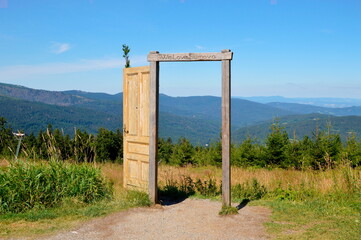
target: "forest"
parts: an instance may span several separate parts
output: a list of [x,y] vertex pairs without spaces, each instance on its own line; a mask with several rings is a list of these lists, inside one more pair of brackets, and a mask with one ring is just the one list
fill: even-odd
[[[296,136],[290,137],[277,121],[270,125],[271,131],[262,144],[249,136],[239,144],[231,144],[231,165],[242,167],[298,169],[325,169],[334,168],[339,164],[347,162],[353,167],[361,166],[361,141],[351,132],[345,141],[342,141],[339,133],[333,133],[327,129],[323,131],[316,129],[311,136],[305,136],[300,140]],[[40,131],[37,135],[31,134],[23,138],[21,146],[20,157],[47,160],[53,159],[70,160],[77,162],[113,162],[122,163],[123,149],[123,135],[121,130],[111,131],[100,127],[98,133],[94,135],[75,128],[73,137],[49,125],[47,129]],[[158,160],[160,164],[179,166],[191,165],[196,166],[221,166],[221,152],[222,148],[220,142],[212,142],[203,146],[192,144],[187,138],[180,138],[174,142],[171,138],[165,139],[160,138],[158,145]],[[16,147],[18,142],[5,118],[0,118],[0,154],[9,159],[14,157]]]

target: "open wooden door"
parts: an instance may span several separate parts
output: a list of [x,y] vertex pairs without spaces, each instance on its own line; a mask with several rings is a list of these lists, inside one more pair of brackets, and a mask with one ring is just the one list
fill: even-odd
[[123,123],[124,161],[124,170],[123,179],[124,187],[130,189],[135,189],[144,191],[148,191],[149,179],[149,119],[150,75],[150,67],[148,66],[141,67],[125,68],[123,74]]

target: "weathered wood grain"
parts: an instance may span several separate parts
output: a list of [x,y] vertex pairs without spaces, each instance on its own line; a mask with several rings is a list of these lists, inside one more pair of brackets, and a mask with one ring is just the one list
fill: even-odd
[[153,53],[151,52],[148,56],[148,61],[151,62],[157,61],[158,62],[170,62],[191,61],[214,61],[231,60],[233,55],[232,52],[225,52],[203,53],[169,53],[165,54],[157,53]]
[[123,178],[123,183],[125,188],[147,191],[149,181],[148,177],[149,171],[149,108],[150,70],[149,66],[141,67],[125,68],[123,72],[123,125],[124,131],[123,135],[124,163],[123,167],[124,171]]
[[230,129],[231,125],[230,121],[231,115],[230,117],[231,100],[231,65],[229,60],[223,60],[222,63],[222,199],[223,205],[230,206],[231,204],[231,185],[230,162],[230,144],[231,134]]
[[149,155],[150,159],[149,172],[149,196],[152,203],[154,204],[158,202],[158,194],[157,177],[158,173],[157,154],[158,125],[159,103],[159,62],[151,62],[150,65],[150,116],[149,120],[150,138],[150,142]]
[[231,206],[231,185],[230,162],[230,144],[231,134],[230,130],[231,126],[230,120],[231,98],[231,61],[233,57],[233,54],[228,48],[220,52],[214,53],[177,53],[161,54],[157,51],[153,51],[148,54],[148,60],[150,63],[150,111],[149,128],[150,132],[149,147],[149,195],[152,203],[157,203],[158,199],[157,174],[157,146],[158,132],[159,92],[159,62],[171,62],[194,61],[222,61],[222,176],[222,197],[223,205]]

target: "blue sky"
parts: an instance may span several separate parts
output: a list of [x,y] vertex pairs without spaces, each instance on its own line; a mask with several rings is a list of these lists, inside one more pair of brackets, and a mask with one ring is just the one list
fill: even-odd
[[[149,52],[155,50],[165,53],[188,52],[217,52],[223,49],[231,49],[234,53],[232,64],[232,96],[266,96],[279,95],[287,97],[346,97],[361,98],[361,0],[355,0],[202,0],[106,0],[0,0],[0,82],[23,85],[28,87],[51,90],[65,90],[76,89],[85,91],[115,93],[122,91],[122,70],[124,63],[122,58],[121,45],[126,42],[131,48],[131,66],[147,65],[146,57]],[[194,62],[190,63],[161,63],[160,92],[175,96],[206,95],[220,95],[220,86],[221,67],[219,62]]]

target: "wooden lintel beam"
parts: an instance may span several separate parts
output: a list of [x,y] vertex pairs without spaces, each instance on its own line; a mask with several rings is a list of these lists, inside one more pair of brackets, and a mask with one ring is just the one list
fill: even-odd
[[191,61],[217,61],[228,60],[232,60],[233,54],[232,52],[228,51],[217,52],[209,53],[172,53],[162,54],[155,51],[148,54],[148,59],[146,59],[150,62],[170,62]]

